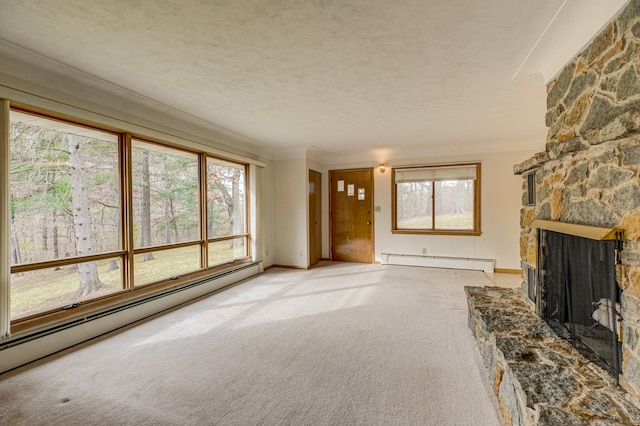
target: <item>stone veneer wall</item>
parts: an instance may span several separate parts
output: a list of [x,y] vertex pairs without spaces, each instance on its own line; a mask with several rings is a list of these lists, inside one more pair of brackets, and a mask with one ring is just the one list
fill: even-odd
[[[604,227],[619,227],[625,230],[624,249],[621,256],[622,264],[617,269],[617,280],[623,291],[623,373],[620,378],[621,385],[636,396],[640,396],[640,0],[632,0],[624,8],[548,85],[546,124],[548,128],[546,150],[515,166],[513,171],[524,176],[520,247],[523,271],[527,265],[537,266],[537,232],[529,226],[535,218]],[[527,206],[527,175],[535,171],[536,191],[536,206]]]

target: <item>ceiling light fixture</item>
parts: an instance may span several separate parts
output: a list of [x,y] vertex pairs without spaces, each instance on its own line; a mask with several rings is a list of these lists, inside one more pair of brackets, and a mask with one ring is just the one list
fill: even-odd
[[384,163],[380,163],[378,167],[378,169],[381,174],[386,172],[386,167]]

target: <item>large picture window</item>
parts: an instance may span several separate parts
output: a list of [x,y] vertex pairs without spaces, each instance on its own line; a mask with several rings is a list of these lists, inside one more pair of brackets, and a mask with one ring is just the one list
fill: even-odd
[[121,241],[119,227],[121,209],[119,135],[17,111],[10,113],[10,154],[11,262],[13,266],[11,278],[11,316],[16,318],[123,290],[122,279],[118,268]]
[[393,169],[393,196],[392,233],[402,233],[469,235],[480,235],[480,163],[398,168]]
[[209,270],[224,269],[235,262],[249,260],[247,220],[246,165],[168,144],[144,140],[125,133],[103,129],[93,124],[81,124],[20,109],[12,109],[10,113],[9,165],[10,227],[10,320],[20,322],[51,314],[65,315],[88,302],[109,305],[110,301],[137,296],[137,291],[161,291],[163,284],[174,287],[209,274]]

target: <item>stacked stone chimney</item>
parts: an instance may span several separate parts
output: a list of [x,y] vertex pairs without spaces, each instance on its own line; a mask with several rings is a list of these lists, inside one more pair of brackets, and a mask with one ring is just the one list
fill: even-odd
[[[549,128],[545,151],[515,166],[513,171],[524,176],[520,247],[523,271],[530,267],[537,268],[537,231],[531,228],[531,222],[537,218],[592,226],[622,228],[625,232],[624,247],[616,276],[618,284],[622,289],[623,343],[623,363],[620,384],[629,391],[640,398],[640,0],[632,0],[548,85],[546,124]],[[528,205],[527,183],[529,173],[535,173],[535,205]]]

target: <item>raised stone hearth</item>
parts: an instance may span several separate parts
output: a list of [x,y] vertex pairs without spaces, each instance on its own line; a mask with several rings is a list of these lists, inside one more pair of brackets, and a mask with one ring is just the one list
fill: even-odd
[[469,308],[469,325],[477,342],[486,369],[504,416],[509,425],[546,425],[550,426],[567,425],[640,425],[640,405],[634,396],[624,391],[607,372],[586,359],[566,341],[558,337],[542,319],[533,312],[519,289],[495,287],[465,287]]

